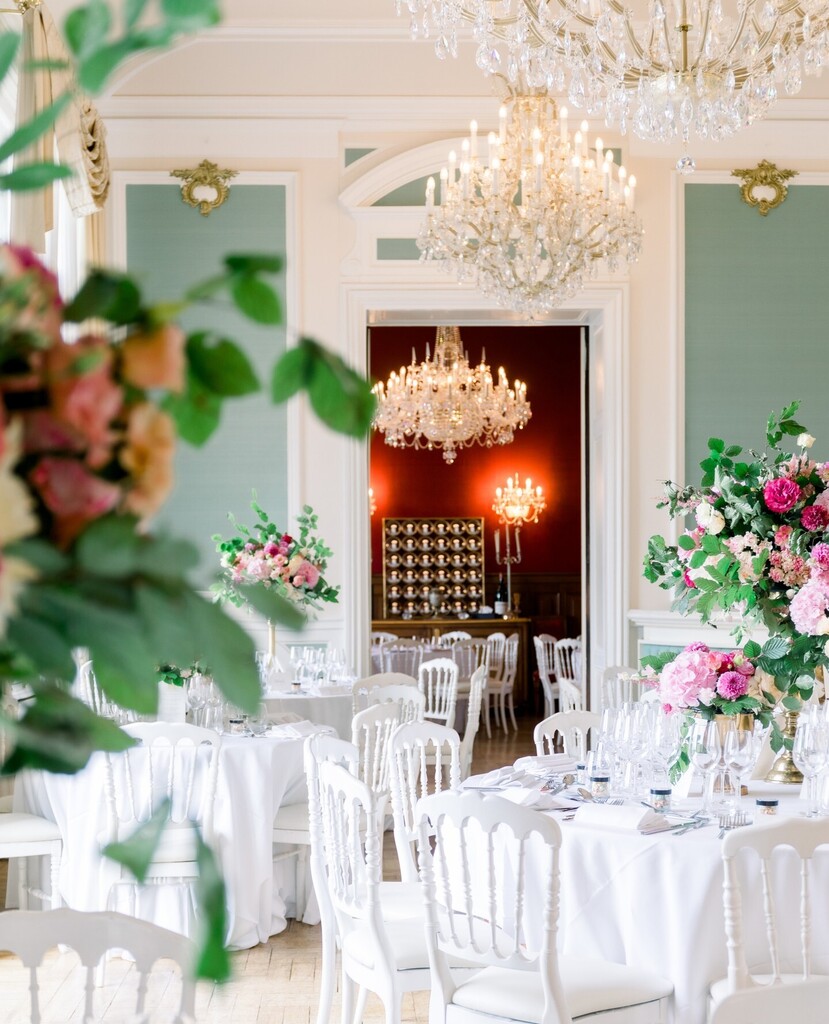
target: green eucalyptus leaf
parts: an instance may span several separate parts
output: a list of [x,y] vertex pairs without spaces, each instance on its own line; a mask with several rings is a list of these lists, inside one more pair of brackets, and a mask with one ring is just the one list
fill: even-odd
[[221,419],[221,398],[205,387],[194,373],[188,371],[185,390],[180,394],[167,394],[162,403],[162,408],[172,416],[176,424],[179,436],[192,445],[199,447],[209,439],[218,427]]
[[95,95],[102,91],[110,76],[120,64],[135,52],[144,48],[131,39],[127,38],[109,44],[93,51],[89,51],[89,56],[81,60],[77,68],[78,84],[85,93]]
[[13,751],[0,770],[2,774],[13,774],[27,767],[71,775],[85,767],[91,754],[97,750],[116,752],[124,750],[133,745],[134,741],[110,720],[99,717],[86,705],[61,688],[54,686],[39,686],[32,701],[26,702],[23,717],[8,724],[14,743]]
[[67,569],[71,561],[68,556],[46,540],[39,538],[28,538],[8,545],[4,549],[4,554],[21,558],[35,568],[43,576],[56,575]]
[[51,127],[72,98],[71,94],[67,92],[11,133],[0,146],[0,162],[4,161],[14,154],[18,153],[36,141]]
[[138,519],[132,516],[111,514],[95,521],[81,534],[75,546],[75,556],[79,567],[90,574],[113,578],[129,577],[136,572],[139,550],[143,541],[137,531]]
[[241,273],[246,275],[259,273],[278,274],[283,268],[284,262],[281,256],[269,254],[233,254],[225,257],[224,262],[228,270],[235,274]]
[[788,694],[783,697],[780,703],[786,710],[793,711],[798,711],[802,706],[802,702],[799,696]]
[[260,384],[252,365],[243,350],[235,343],[227,339],[217,337],[206,332],[201,332],[189,336],[187,343],[187,353],[191,370],[205,387],[216,394],[231,397],[242,396],[259,391]]
[[125,840],[108,844],[102,849],[103,856],[127,868],[140,884],[145,881],[169,817],[171,801],[167,797],[159,805],[148,820],[142,824]]
[[127,275],[108,270],[96,269],[91,272],[79,291],[64,310],[64,321],[78,323],[93,317],[107,320],[115,324],[131,324],[138,318],[141,308],[141,294],[139,288]]
[[281,317],[281,311],[279,299],[275,290],[264,281],[252,276],[244,275],[236,279],[231,285],[231,294],[234,302],[241,312],[250,319],[258,323],[273,325],[280,323]]
[[225,885],[214,853],[197,832],[197,861],[199,873],[195,894],[200,913],[201,931],[198,956],[195,969],[195,977],[220,983],[226,981],[231,973],[230,960],[224,944],[227,927],[227,906]]
[[277,363],[274,369],[272,381],[272,398],[275,403],[282,403],[306,387],[312,371],[312,357],[309,349],[301,344],[286,351]]
[[64,21],[64,37],[72,53],[81,58],[92,52],[104,43],[111,27],[111,13],[106,3],[101,0],[92,0],[86,6],[73,9]]
[[71,177],[73,173],[71,168],[48,162],[41,162],[23,165],[6,174],[0,175],[0,191],[23,191],[38,190],[55,181]]

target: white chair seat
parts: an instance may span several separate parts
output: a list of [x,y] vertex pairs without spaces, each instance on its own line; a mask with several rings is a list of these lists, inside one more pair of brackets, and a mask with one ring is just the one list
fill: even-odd
[[387,921],[424,921],[424,909],[422,887],[419,882],[410,883],[393,881],[379,883],[379,894],[383,918]]
[[57,825],[53,822],[35,815],[24,813],[10,812],[3,814],[0,820],[0,848],[5,843],[21,843],[60,840],[62,836]]
[[307,801],[298,804],[283,805],[278,810],[274,820],[274,828],[279,830],[305,832],[309,832],[309,810]]
[[[421,910],[420,921],[407,920],[389,921],[385,922],[385,929],[388,940],[388,950],[396,970],[428,970],[429,962]],[[342,943],[343,952],[355,962],[369,970],[374,970],[373,947],[370,929],[357,926],[348,933]],[[450,966],[470,966],[464,961],[449,957]]]
[[0,797],[0,813],[7,813],[12,811],[13,807],[13,794],[8,794]]
[[[710,984],[709,993],[711,1004],[716,1005],[723,1001],[731,992],[727,978],[722,978]],[[752,979],[757,987],[770,986],[772,982],[772,974],[752,974]],[[798,983],[803,981],[803,973],[782,973],[781,980],[784,985]]]
[[[153,866],[157,863],[167,865],[174,864],[195,863],[197,856],[197,846],[194,828],[188,823],[174,823],[170,822],[165,827],[153,857]],[[105,833],[100,833],[98,839],[102,848],[110,841],[122,842],[128,840],[136,829],[132,823],[121,823],[118,828],[115,841]],[[165,875],[163,871],[150,872],[151,876]]]
[[[623,965],[577,957],[560,957],[559,964],[566,1005],[573,1019],[595,1013],[653,1002],[671,996],[673,984],[657,975]],[[460,1007],[494,1016],[540,1024],[545,1007],[540,974],[492,967],[484,970],[457,986],[451,1003]]]

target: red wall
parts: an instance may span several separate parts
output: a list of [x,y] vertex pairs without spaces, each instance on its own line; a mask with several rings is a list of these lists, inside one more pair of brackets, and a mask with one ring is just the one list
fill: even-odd
[[[511,383],[517,378],[525,382],[533,416],[512,444],[488,449],[475,446],[461,450],[454,464],[446,465],[440,452],[386,446],[382,433],[373,432],[370,449],[370,480],[378,507],[372,521],[372,571],[382,573],[381,525],[383,517],[486,516],[486,572],[496,572],[493,535],[498,519],[491,509],[495,488],[516,474],[542,485],[548,503],[538,522],[521,529],[523,560],[518,572],[578,573],[580,569],[580,498],[581,476],[580,433],[581,381],[579,328],[490,326],[461,328],[461,337],[471,363],[478,363],[483,346],[494,377],[502,364]],[[370,333],[370,368],[373,378],[386,380],[390,372],[410,363],[412,346],[422,362],[427,342],[434,349],[435,327],[372,327]]]

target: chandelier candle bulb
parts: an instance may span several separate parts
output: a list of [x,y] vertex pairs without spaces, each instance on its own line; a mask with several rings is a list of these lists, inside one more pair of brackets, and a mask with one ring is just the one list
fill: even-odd
[[574,156],[572,159],[573,181],[574,190],[578,194],[581,190],[581,184],[580,161],[578,156]]
[[580,129],[582,148],[581,153],[582,157],[586,159],[588,154],[588,138],[589,126],[588,122],[585,120],[581,122]]
[[454,185],[456,180],[455,174],[457,159],[457,155],[455,151],[451,150],[448,157],[449,167],[449,182],[450,186]]
[[434,177],[429,177],[427,182],[426,195],[426,205],[428,209],[432,209],[434,207],[435,181]]
[[604,162],[604,151],[602,139],[598,136],[595,143],[596,161],[596,165],[598,166]]
[[471,160],[474,162],[477,157],[477,137],[478,125],[476,120],[472,120],[470,123],[470,129],[469,152]]
[[561,142],[565,144],[569,143],[568,132],[568,111],[566,107],[561,107],[559,113],[560,137]]

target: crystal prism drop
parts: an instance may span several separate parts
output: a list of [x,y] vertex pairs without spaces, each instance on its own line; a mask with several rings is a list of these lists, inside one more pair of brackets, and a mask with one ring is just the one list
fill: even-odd
[[696,164],[693,157],[686,153],[677,161],[676,168],[679,173],[685,175],[689,175],[695,172],[696,168]]

